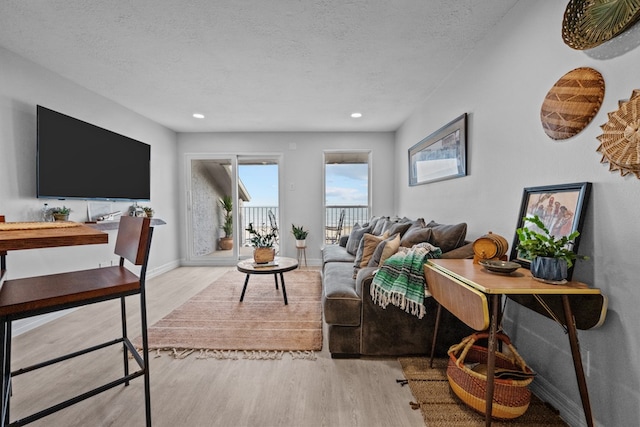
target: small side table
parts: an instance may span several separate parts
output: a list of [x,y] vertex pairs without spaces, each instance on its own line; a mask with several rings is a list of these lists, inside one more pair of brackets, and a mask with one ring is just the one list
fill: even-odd
[[303,247],[297,247],[297,256],[298,264],[301,265],[302,265],[302,261],[304,258],[304,266],[307,267],[306,250],[306,246],[301,246]]
[[240,299],[240,303],[243,301],[249,280],[251,274],[273,274],[275,279],[275,288],[278,289],[278,274],[280,277],[280,282],[282,286],[284,304],[287,305],[288,303],[284,278],[283,273],[298,268],[298,263],[294,258],[279,257],[275,257],[273,265],[256,265],[252,259],[243,260],[238,262],[237,266],[237,270],[246,274],[243,288]]

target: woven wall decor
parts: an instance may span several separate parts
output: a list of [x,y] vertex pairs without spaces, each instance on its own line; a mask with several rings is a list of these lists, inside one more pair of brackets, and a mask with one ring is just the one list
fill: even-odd
[[640,0],[570,0],[565,11],[562,28],[562,36],[565,43],[573,49],[582,50],[593,48],[617,36],[633,25],[640,17]]
[[618,111],[608,113],[609,121],[602,125],[603,134],[597,137],[601,143],[597,149],[603,156],[600,163],[609,163],[609,171],[620,171],[621,176],[625,176],[632,172],[640,180],[640,88],[633,91],[629,100],[620,102]]
[[540,114],[542,125],[546,134],[554,140],[566,139],[577,134],[587,126],[598,112],[604,98],[605,84],[602,75],[592,68],[584,67],[572,70],[559,79],[547,94],[542,105]]

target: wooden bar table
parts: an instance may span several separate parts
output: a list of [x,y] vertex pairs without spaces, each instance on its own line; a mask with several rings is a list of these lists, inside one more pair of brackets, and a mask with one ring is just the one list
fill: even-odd
[[470,259],[430,259],[425,265],[424,270],[429,290],[436,301],[469,326],[477,330],[489,329],[485,424],[490,427],[493,401],[497,325],[501,317],[500,304],[503,295],[516,302],[556,321],[566,328],[572,353],[575,371],[587,425],[592,427],[594,424],[578,342],[576,329],[589,329],[601,325],[606,315],[607,300],[600,290],[579,282],[571,281],[563,285],[547,284],[533,278],[529,270],[521,268],[508,275],[490,272]]
[[[7,252],[19,250],[57,247],[108,243],[108,234],[104,232],[80,223],[66,222],[4,222],[4,217],[0,215],[0,294],[2,291],[1,286],[7,276]],[[8,322],[3,322],[0,332],[0,340],[2,344],[0,363],[2,367],[2,389],[1,402],[2,412],[0,420],[6,420],[7,408],[11,391],[10,378],[11,368],[8,364],[7,352],[10,347],[11,331]]]

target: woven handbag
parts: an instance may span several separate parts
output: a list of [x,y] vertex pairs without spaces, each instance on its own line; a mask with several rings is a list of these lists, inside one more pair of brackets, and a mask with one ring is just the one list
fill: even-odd
[[[534,373],[526,364],[504,333],[497,333],[496,338],[507,346],[508,353],[496,351],[493,401],[491,417],[499,419],[511,419],[516,418],[524,414],[529,406],[531,395],[528,386],[533,380]],[[488,338],[488,333],[482,332],[473,334],[465,338],[458,344],[451,346],[448,352],[449,356],[447,375],[450,385],[455,394],[466,404],[482,414],[486,414],[486,394],[487,382],[486,367],[488,356],[488,348],[476,345],[476,341]]]

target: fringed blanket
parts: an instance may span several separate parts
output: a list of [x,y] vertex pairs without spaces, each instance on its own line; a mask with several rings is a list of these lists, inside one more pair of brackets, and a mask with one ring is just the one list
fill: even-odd
[[427,258],[439,258],[443,252],[438,248],[427,244],[423,244],[406,251],[401,251],[388,258],[373,279],[370,291],[373,301],[384,308],[390,303],[421,319],[425,315],[424,297],[428,294],[423,266]]

